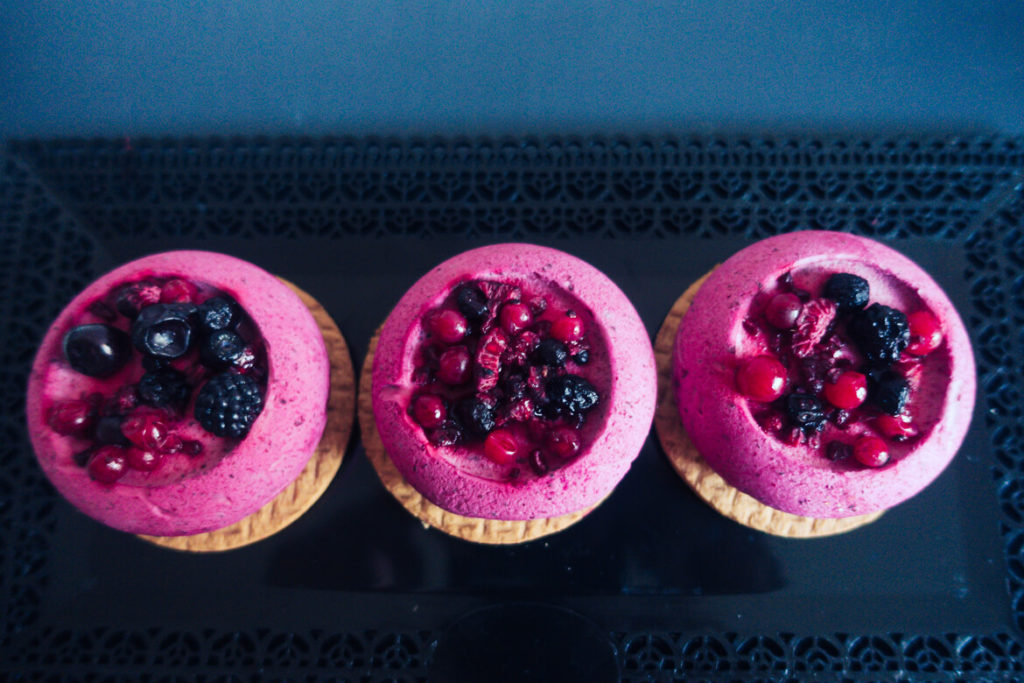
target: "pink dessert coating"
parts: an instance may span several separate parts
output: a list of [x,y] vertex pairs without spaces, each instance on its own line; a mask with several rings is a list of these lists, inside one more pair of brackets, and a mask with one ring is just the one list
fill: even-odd
[[[738,252],[714,271],[700,289],[678,329],[673,356],[673,381],[683,425],[701,455],[727,482],[771,507],[790,513],[821,518],[856,516],[887,509],[913,496],[935,479],[954,457],[967,432],[975,401],[975,366],[969,338],[957,312],[937,284],[915,263],[892,249],[871,240],[842,233],[807,231],[768,238]],[[922,358],[920,382],[913,390],[908,405],[920,434],[904,443],[891,443],[891,460],[880,468],[864,467],[851,458],[834,462],[806,443],[788,445],[763,429],[752,412],[760,406],[737,391],[737,367],[741,361],[766,353],[765,340],[743,328],[758,293],[773,291],[783,274],[790,271],[797,286],[816,295],[829,275],[839,272],[850,273],[868,280],[871,300],[907,313],[925,309],[936,316],[944,336],[941,346]],[[870,420],[841,429],[828,423],[821,442],[835,437],[847,442],[872,433]]]
[[[469,517],[516,520],[553,517],[585,509],[604,499],[624,476],[644,443],[652,421],[656,397],[656,378],[653,352],[646,329],[629,300],[604,274],[582,260],[555,249],[522,244],[502,244],[469,250],[441,264],[421,278],[400,300],[382,327],[373,367],[373,405],[377,425],[387,452],[402,475],[425,497],[446,510]],[[510,478],[508,467],[500,466],[484,457],[480,445],[434,446],[407,410],[416,389],[413,379],[425,314],[440,304],[461,282],[489,280],[518,284],[525,291],[543,295],[556,306],[571,307],[585,324],[592,346],[591,360],[576,370],[602,392],[601,403],[587,419],[579,454],[565,465],[541,475],[528,471]]]
[[[300,298],[278,279],[254,265],[226,255],[199,251],[175,251],[145,257],[119,267],[92,283],[63,310],[45,336],[32,367],[27,396],[27,421],[38,461],[56,489],[76,507],[102,523],[127,532],[163,536],[195,534],[228,526],[261,508],[299,475],[323,435],[329,386],[329,359],[317,324]],[[263,340],[267,358],[267,382],[263,408],[247,435],[240,441],[219,438],[203,430],[194,418],[189,404],[180,427],[183,435],[204,443],[203,455],[195,459],[183,454],[167,455],[161,467],[150,473],[134,471],[112,485],[91,480],[85,468],[73,463],[73,455],[82,449],[83,440],[58,434],[47,424],[48,412],[55,402],[79,398],[84,392],[106,392],[137,380],[141,370],[131,364],[111,377],[97,380],[71,370],[61,349],[65,333],[75,325],[101,321],[87,309],[121,284],[149,277],[174,277],[205,284],[234,298],[250,317]]]

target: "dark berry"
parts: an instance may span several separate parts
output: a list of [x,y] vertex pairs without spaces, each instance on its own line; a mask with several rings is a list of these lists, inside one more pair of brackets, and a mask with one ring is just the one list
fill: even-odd
[[189,351],[193,344],[195,336],[191,319],[195,315],[196,308],[189,304],[155,304],[142,309],[133,323],[131,335],[132,343],[141,353],[167,359],[172,359],[180,357]]
[[832,440],[826,446],[826,457],[831,461],[838,461],[848,459],[853,453],[853,448],[847,444],[836,440]]
[[214,331],[204,340],[200,349],[200,358],[203,364],[211,368],[222,368],[234,364],[239,357],[246,350],[246,342],[237,334],[227,330]]
[[868,361],[875,365],[890,365],[898,360],[910,341],[909,325],[906,317],[901,311],[876,303],[852,316],[848,328],[851,338]]
[[461,442],[463,438],[463,434],[457,425],[449,421],[439,428],[426,431],[427,438],[434,446],[452,446]]
[[101,446],[92,445],[83,450],[74,453],[72,457],[73,462],[78,466],[84,468],[88,465],[89,461],[95,453]]
[[100,447],[94,452],[87,465],[88,473],[92,479],[101,483],[111,484],[123,477],[127,470],[127,462],[125,450],[118,446],[109,445]]
[[169,359],[145,355],[142,356],[141,364],[144,370],[149,371],[153,371],[163,369],[169,367],[170,363]]
[[826,419],[823,402],[814,396],[799,394],[791,394],[786,399],[786,411],[792,425],[800,429],[806,434],[813,432],[820,431],[824,428]]
[[762,355],[749,359],[738,368],[736,381],[740,392],[753,400],[763,402],[770,402],[780,397],[785,389],[787,374],[785,367],[775,358],[769,355]]
[[145,373],[139,381],[136,391],[141,402],[155,407],[179,410],[187,403],[190,391],[190,387],[184,374],[170,367]]
[[104,324],[88,324],[72,328],[65,336],[63,342],[63,352],[72,369],[84,375],[100,378],[111,376],[126,365],[132,354],[130,338],[123,330]]
[[847,313],[864,308],[868,304],[870,292],[869,284],[864,278],[848,273],[834,273],[826,282],[822,291],[822,295],[836,303],[840,313]]
[[876,370],[868,373],[868,402],[890,415],[897,415],[902,412],[909,397],[910,390],[908,381],[900,374],[892,370]]
[[544,338],[538,345],[536,352],[536,359],[543,365],[551,367],[562,367],[568,358],[568,351],[566,346],[559,340],[552,338]]
[[225,296],[219,296],[208,299],[197,307],[197,318],[200,328],[206,332],[211,332],[234,329],[239,319],[239,308],[236,302]]
[[529,465],[536,475],[541,476],[545,474],[549,471],[549,467],[545,457],[540,450],[534,449],[529,458]]
[[118,416],[106,416],[98,419],[96,425],[94,437],[97,444],[126,446],[130,443],[123,433],[121,427],[123,418]]
[[596,406],[599,401],[599,394],[593,385],[584,378],[572,374],[554,377],[547,383],[546,392],[548,399],[562,412],[572,415],[580,415]]
[[263,398],[257,383],[251,376],[226,372],[214,376],[202,386],[197,395],[194,412],[196,418],[205,430],[217,436],[236,438],[244,437],[262,410]]
[[589,353],[587,349],[582,349],[573,356],[573,360],[580,365],[585,365],[589,362],[590,358]]
[[487,302],[487,298],[483,291],[475,285],[469,283],[465,283],[458,286],[455,292],[456,305],[461,313],[465,316],[467,320],[474,322],[479,322],[483,320],[487,317],[489,312]]
[[495,428],[495,414],[492,407],[475,396],[470,396],[459,402],[457,411],[462,423],[468,431],[481,437],[485,436]]

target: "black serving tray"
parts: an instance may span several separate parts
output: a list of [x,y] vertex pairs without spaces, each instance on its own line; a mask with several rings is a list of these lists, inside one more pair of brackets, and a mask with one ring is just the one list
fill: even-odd
[[[473,680],[474,672],[489,670],[489,680],[747,680],[1013,680],[1024,676],[1024,401],[1024,140],[996,138],[558,138],[537,139],[229,139],[13,141],[0,148],[0,420],[0,676],[15,680],[233,680]],[[380,485],[355,433],[342,469],[323,498],[293,526],[253,546],[221,554],[193,555],[166,550],[102,526],[77,513],[52,490],[34,461],[23,423],[23,394],[33,352],[48,324],[75,292],[104,271],[135,256],[178,247],[230,252],[297,283],[323,303],[345,334],[359,368],[371,335],[406,288],[434,264],[473,245],[512,240],[548,244],[582,257],[610,275],[633,301],[653,338],[674,299],[695,279],[742,246],[770,234],[811,228],[857,232],[883,240],[921,263],[948,292],[971,330],[978,362],[980,395],[969,435],[954,463],[930,488],[869,526],[836,537],[799,541],[764,535],[722,518],[695,497],[670,466],[652,434],[625,481],[592,515],[560,534],[515,547],[480,547],[422,527]]]

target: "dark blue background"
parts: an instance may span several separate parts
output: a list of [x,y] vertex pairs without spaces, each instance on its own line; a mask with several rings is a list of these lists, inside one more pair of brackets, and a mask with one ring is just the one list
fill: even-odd
[[483,0],[475,2],[141,2],[18,2],[0,0],[0,138],[26,136],[251,133],[519,134],[529,132],[757,131],[766,129],[843,131],[932,132],[1024,132],[1024,3],[884,2],[689,2],[646,4],[623,2],[536,3]]

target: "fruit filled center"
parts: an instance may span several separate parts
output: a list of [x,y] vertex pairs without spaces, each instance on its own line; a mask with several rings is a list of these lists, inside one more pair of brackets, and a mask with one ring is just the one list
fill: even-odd
[[92,479],[107,484],[156,485],[179,479],[212,463],[245,437],[262,408],[266,391],[267,365],[264,341],[249,315],[230,295],[205,283],[170,277],[148,276],[113,287],[104,297],[91,302],[63,337],[61,357],[55,359],[58,394],[46,410],[49,427],[72,442],[72,462],[86,469]]
[[494,473],[511,480],[544,475],[566,465],[580,454],[597,422],[607,389],[601,368],[607,366],[605,346],[591,313],[568,293],[559,291],[533,291],[521,283],[489,280],[472,280],[459,283],[442,302],[424,315],[413,375],[414,390],[407,412],[431,444],[482,462],[481,474]]

